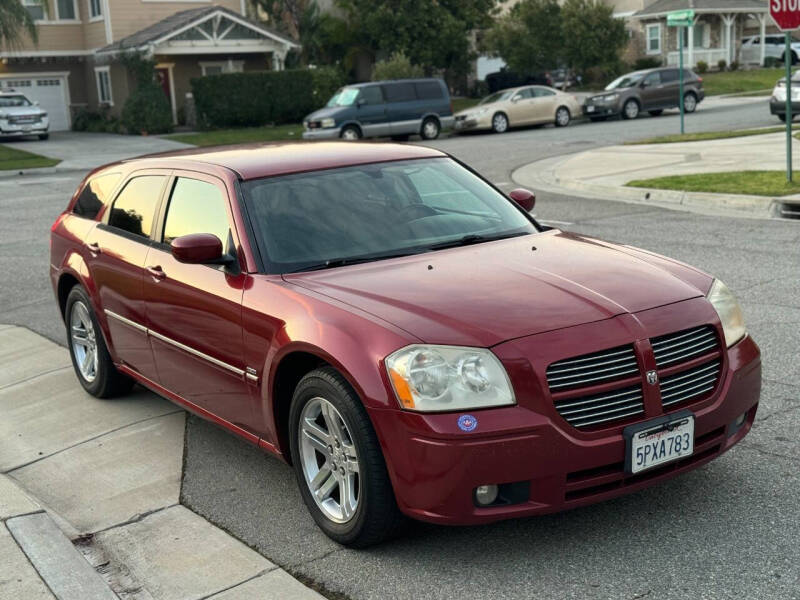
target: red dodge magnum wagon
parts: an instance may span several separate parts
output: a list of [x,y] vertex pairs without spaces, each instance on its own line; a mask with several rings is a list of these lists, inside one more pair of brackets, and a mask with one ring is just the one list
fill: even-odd
[[403,515],[443,524],[467,524],[563,510],[618,496],[664,480],[714,459],[745,437],[756,415],[761,381],[759,348],[746,332],[738,302],[722,282],[694,268],[648,252],[544,227],[529,215],[535,198],[523,189],[506,196],[466,166],[437,150],[403,145],[330,142],[183,151],[112,164],[90,173],[52,227],[50,272],[77,377],[89,394],[109,398],[139,383],[291,463],[304,500],[318,525],[335,541],[357,547],[376,543],[398,529]]

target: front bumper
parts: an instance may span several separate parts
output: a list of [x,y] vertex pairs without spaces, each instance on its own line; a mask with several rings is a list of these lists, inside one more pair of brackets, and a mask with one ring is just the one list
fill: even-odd
[[478,116],[454,117],[453,128],[454,132],[460,132],[474,130],[482,130],[491,128],[491,114],[487,113],[487,114]]
[[38,135],[48,133],[49,128],[49,124],[40,122],[39,123],[23,124],[13,124],[6,121],[0,121],[0,135],[5,136],[17,136]]
[[[784,115],[786,111],[786,104],[785,100],[778,100],[773,96],[770,100],[770,114],[775,115]],[[792,100],[791,105],[792,115],[800,114],[800,101],[796,101]]]
[[619,114],[620,109],[616,102],[611,103],[587,103],[582,106],[583,115],[590,118],[595,117],[602,117],[613,116]]
[[331,128],[323,128],[307,129],[303,131],[302,138],[306,140],[335,139],[340,137],[340,127],[333,127]]
[[[397,410],[369,410],[382,441],[399,506],[404,513],[416,519],[444,524],[472,524],[560,511],[605,500],[644,488],[700,466],[724,453],[747,434],[755,417],[761,386],[760,350],[749,335],[727,350],[721,379],[713,395],[698,402],[661,412],[667,414],[688,408],[695,416],[695,450],[692,456],[634,475],[627,475],[624,470],[625,446],[621,426],[590,432],[572,428],[553,411],[534,408],[530,395],[543,395],[535,382],[519,384],[519,374],[512,376],[519,405],[512,407],[471,411],[480,424],[473,432],[465,433],[457,427],[458,414],[418,414]],[[473,491],[478,485],[514,483],[530,487],[525,500],[500,506],[478,507],[473,500]],[[509,342],[494,349],[503,362],[517,360],[524,343]],[[580,326],[582,333],[599,333],[607,322]],[[745,413],[745,421],[741,426],[735,426],[736,418]],[[542,333],[534,345],[547,347]],[[648,414],[636,422],[644,422],[659,415]],[[705,299],[693,301],[695,313]],[[534,377],[527,366],[529,380]]]

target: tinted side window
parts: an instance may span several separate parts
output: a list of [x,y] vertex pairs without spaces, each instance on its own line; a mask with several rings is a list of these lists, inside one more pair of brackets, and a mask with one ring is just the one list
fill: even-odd
[[534,97],[540,98],[543,97],[550,97],[555,95],[555,91],[544,88],[535,88],[533,91]]
[[383,104],[384,101],[380,86],[369,86],[361,89],[359,97],[359,100],[368,105]]
[[141,176],[130,180],[122,191],[117,197],[112,207],[108,225],[141,237],[147,238],[150,234],[162,188],[165,180],[165,176]]
[[110,194],[116,186],[121,176],[120,174],[112,173],[93,178],[86,185],[79,196],[73,208],[73,213],[77,215],[91,219],[95,218],[100,210],[107,203]]
[[427,81],[423,82],[419,82],[414,84],[417,96],[420,99],[439,99],[443,98],[443,90],[441,84],[435,81]]
[[414,84],[410,83],[392,83],[383,85],[383,91],[386,98],[387,102],[400,102],[414,100],[416,99]]
[[[662,83],[668,83],[678,81],[679,77],[679,71],[676,69],[668,69],[661,72],[661,79]],[[684,79],[688,75],[684,69]]]
[[660,72],[654,72],[649,74],[645,77],[644,82],[646,86],[653,86],[658,85],[661,81]]
[[514,94],[513,99],[528,99],[533,97],[533,91],[530,87],[525,89],[521,90]]
[[185,235],[196,233],[209,233],[218,237],[225,247],[227,241],[229,228],[227,212],[225,208],[226,200],[221,190],[215,185],[202,181],[186,178],[178,178],[173,188],[166,215],[163,236],[163,242],[169,244],[176,238]]

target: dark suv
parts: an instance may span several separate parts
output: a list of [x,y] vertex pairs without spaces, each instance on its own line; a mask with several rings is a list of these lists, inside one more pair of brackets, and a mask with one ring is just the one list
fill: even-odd
[[[639,116],[641,111],[647,111],[654,116],[660,115],[664,109],[680,107],[679,69],[668,67],[631,72],[620,77],[609,84],[602,93],[587,97],[584,106],[584,114],[592,120],[603,120],[610,116],[620,115],[626,119],[633,119]],[[689,69],[684,69],[684,81],[683,100],[685,113],[694,112],[698,103],[704,99],[703,80]]]

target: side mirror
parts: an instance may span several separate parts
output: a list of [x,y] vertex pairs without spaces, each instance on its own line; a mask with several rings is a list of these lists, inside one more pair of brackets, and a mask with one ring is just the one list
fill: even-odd
[[517,103],[521,98],[521,96],[514,96],[511,100],[512,103]]
[[180,262],[190,264],[221,264],[223,262],[223,254],[222,243],[219,238],[212,234],[204,233],[199,233],[181,236],[174,239],[171,243],[171,251],[174,258]]
[[509,193],[509,197],[527,212],[529,212],[534,208],[535,202],[535,195],[528,190],[520,188],[514,190]]
[[34,107],[35,106],[39,106],[40,104],[41,103],[37,100],[33,102]]
[[358,98],[356,102],[356,107],[359,108],[365,104],[365,102],[363,98]]

